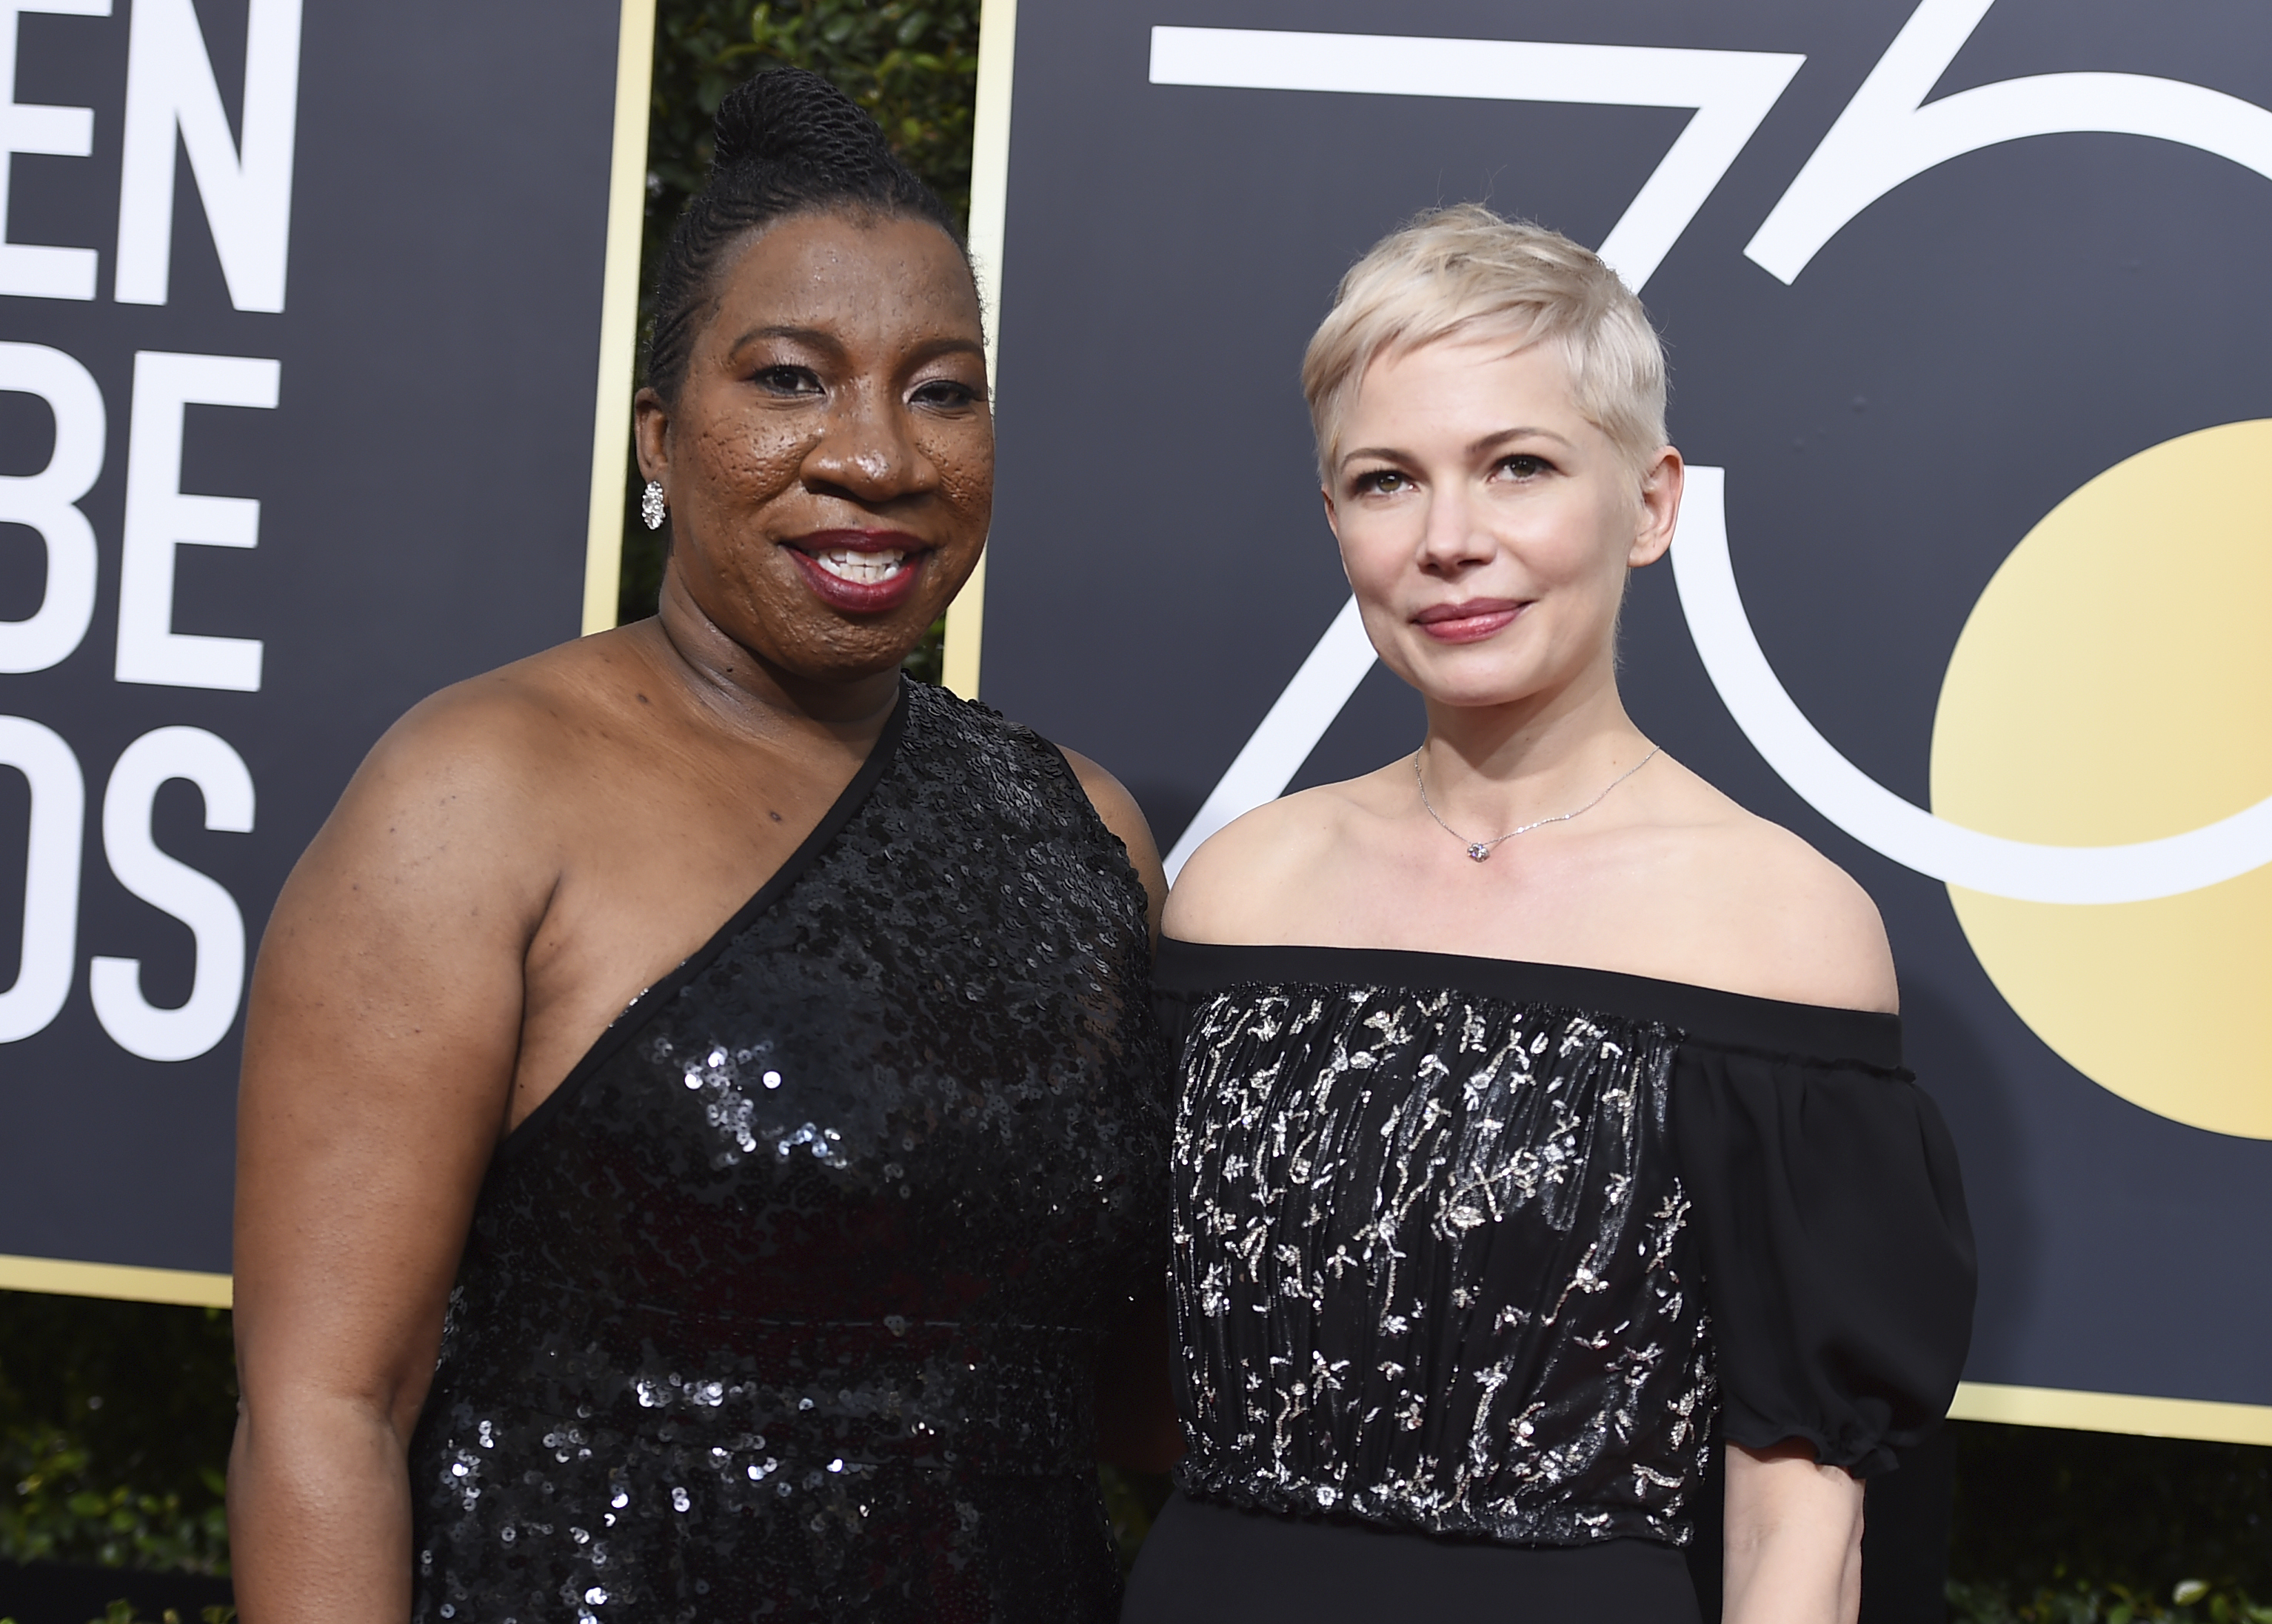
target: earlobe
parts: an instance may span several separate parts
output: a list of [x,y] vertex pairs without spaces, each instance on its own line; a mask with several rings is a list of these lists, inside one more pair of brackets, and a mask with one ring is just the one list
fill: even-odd
[[1674,534],[1671,525],[1656,522],[1652,510],[1649,519],[1637,534],[1628,553],[1628,567],[1636,569],[1645,567],[1658,561],[1669,550]]

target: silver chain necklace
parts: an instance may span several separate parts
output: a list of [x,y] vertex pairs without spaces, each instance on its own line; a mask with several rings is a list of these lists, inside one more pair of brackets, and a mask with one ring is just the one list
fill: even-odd
[[1477,864],[1487,860],[1496,845],[1546,825],[1571,820],[1593,809],[1616,788],[1661,752],[1661,746],[1653,747],[1638,763],[1620,775],[1588,803],[1573,811],[1534,821],[1485,842],[1470,842],[1446,822],[1429,800],[1421,767],[1420,753],[1416,751],[1413,759],[1416,780],[1424,807],[1438,826],[1463,842],[1468,856]]

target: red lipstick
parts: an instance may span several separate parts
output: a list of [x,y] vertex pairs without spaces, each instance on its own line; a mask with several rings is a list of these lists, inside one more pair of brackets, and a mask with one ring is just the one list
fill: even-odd
[[1526,601],[1476,598],[1453,603],[1435,605],[1418,612],[1412,619],[1427,635],[1440,642],[1457,644],[1473,643],[1489,638],[1514,622],[1528,605]]
[[[846,613],[865,615],[886,613],[901,606],[912,595],[922,577],[922,563],[930,550],[927,545],[904,532],[843,529],[813,533],[785,544],[817,595],[832,607]],[[901,555],[898,568],[880,580],[860,580],[836,573],[821,560],[828,556],[893,554]]]

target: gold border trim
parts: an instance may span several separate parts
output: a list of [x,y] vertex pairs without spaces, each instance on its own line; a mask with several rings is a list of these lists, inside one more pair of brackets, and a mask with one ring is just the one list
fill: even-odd
[[1949,1413],[1953,1419],[2272,1446],[2272,1406],[1966,1382],[1961,1383]]
[[638,284],[646,193],[646,153],[656,0],[622,0],[599,347],[593,460],[581,628],[586,636],[617,625],[623,527],[623,505],[638,318]]
[[229,1275],[203,1273],[0,1254],[0,1289],[45,1293],[224,1308],[233,1306],[233,1281]]
[[[999,347],[1017,0],[983,0],[974,128],[971,205],[968,240],[977,274],[987,336],[990,391],[996,375]],[[963,698],[978,696],[987,562],[984,555],[948,610],[943,662],[944,685]]]

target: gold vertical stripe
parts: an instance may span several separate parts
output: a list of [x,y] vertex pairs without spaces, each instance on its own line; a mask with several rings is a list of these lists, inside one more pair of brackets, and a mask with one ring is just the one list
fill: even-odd
[[623,512],[638,314],[639,273],[646,194],[646,151],[656,0],[622,0],[602,305],[589,514],[582,615],[583,634],[607,629],[617,623],[622,543]]
[[1960,1385],[1949,1414],[1961,1420],[2272,1446],[2272,1407],[2082,1391],[1966,1382]]
[[[1004,256],[1017,0],[983,0],[976,88],[968,244],[976,267],[987,335],[990,389],[996,374],[1001,332]],[[948,610],[943,662],[945,686],[963,698],[978,697],[986,566],[984,557]]]
[[225,1308],[232,1306],[232,1278],[228,1275],[163,1269],[0,1254],[0,1289],[25,1291]]

